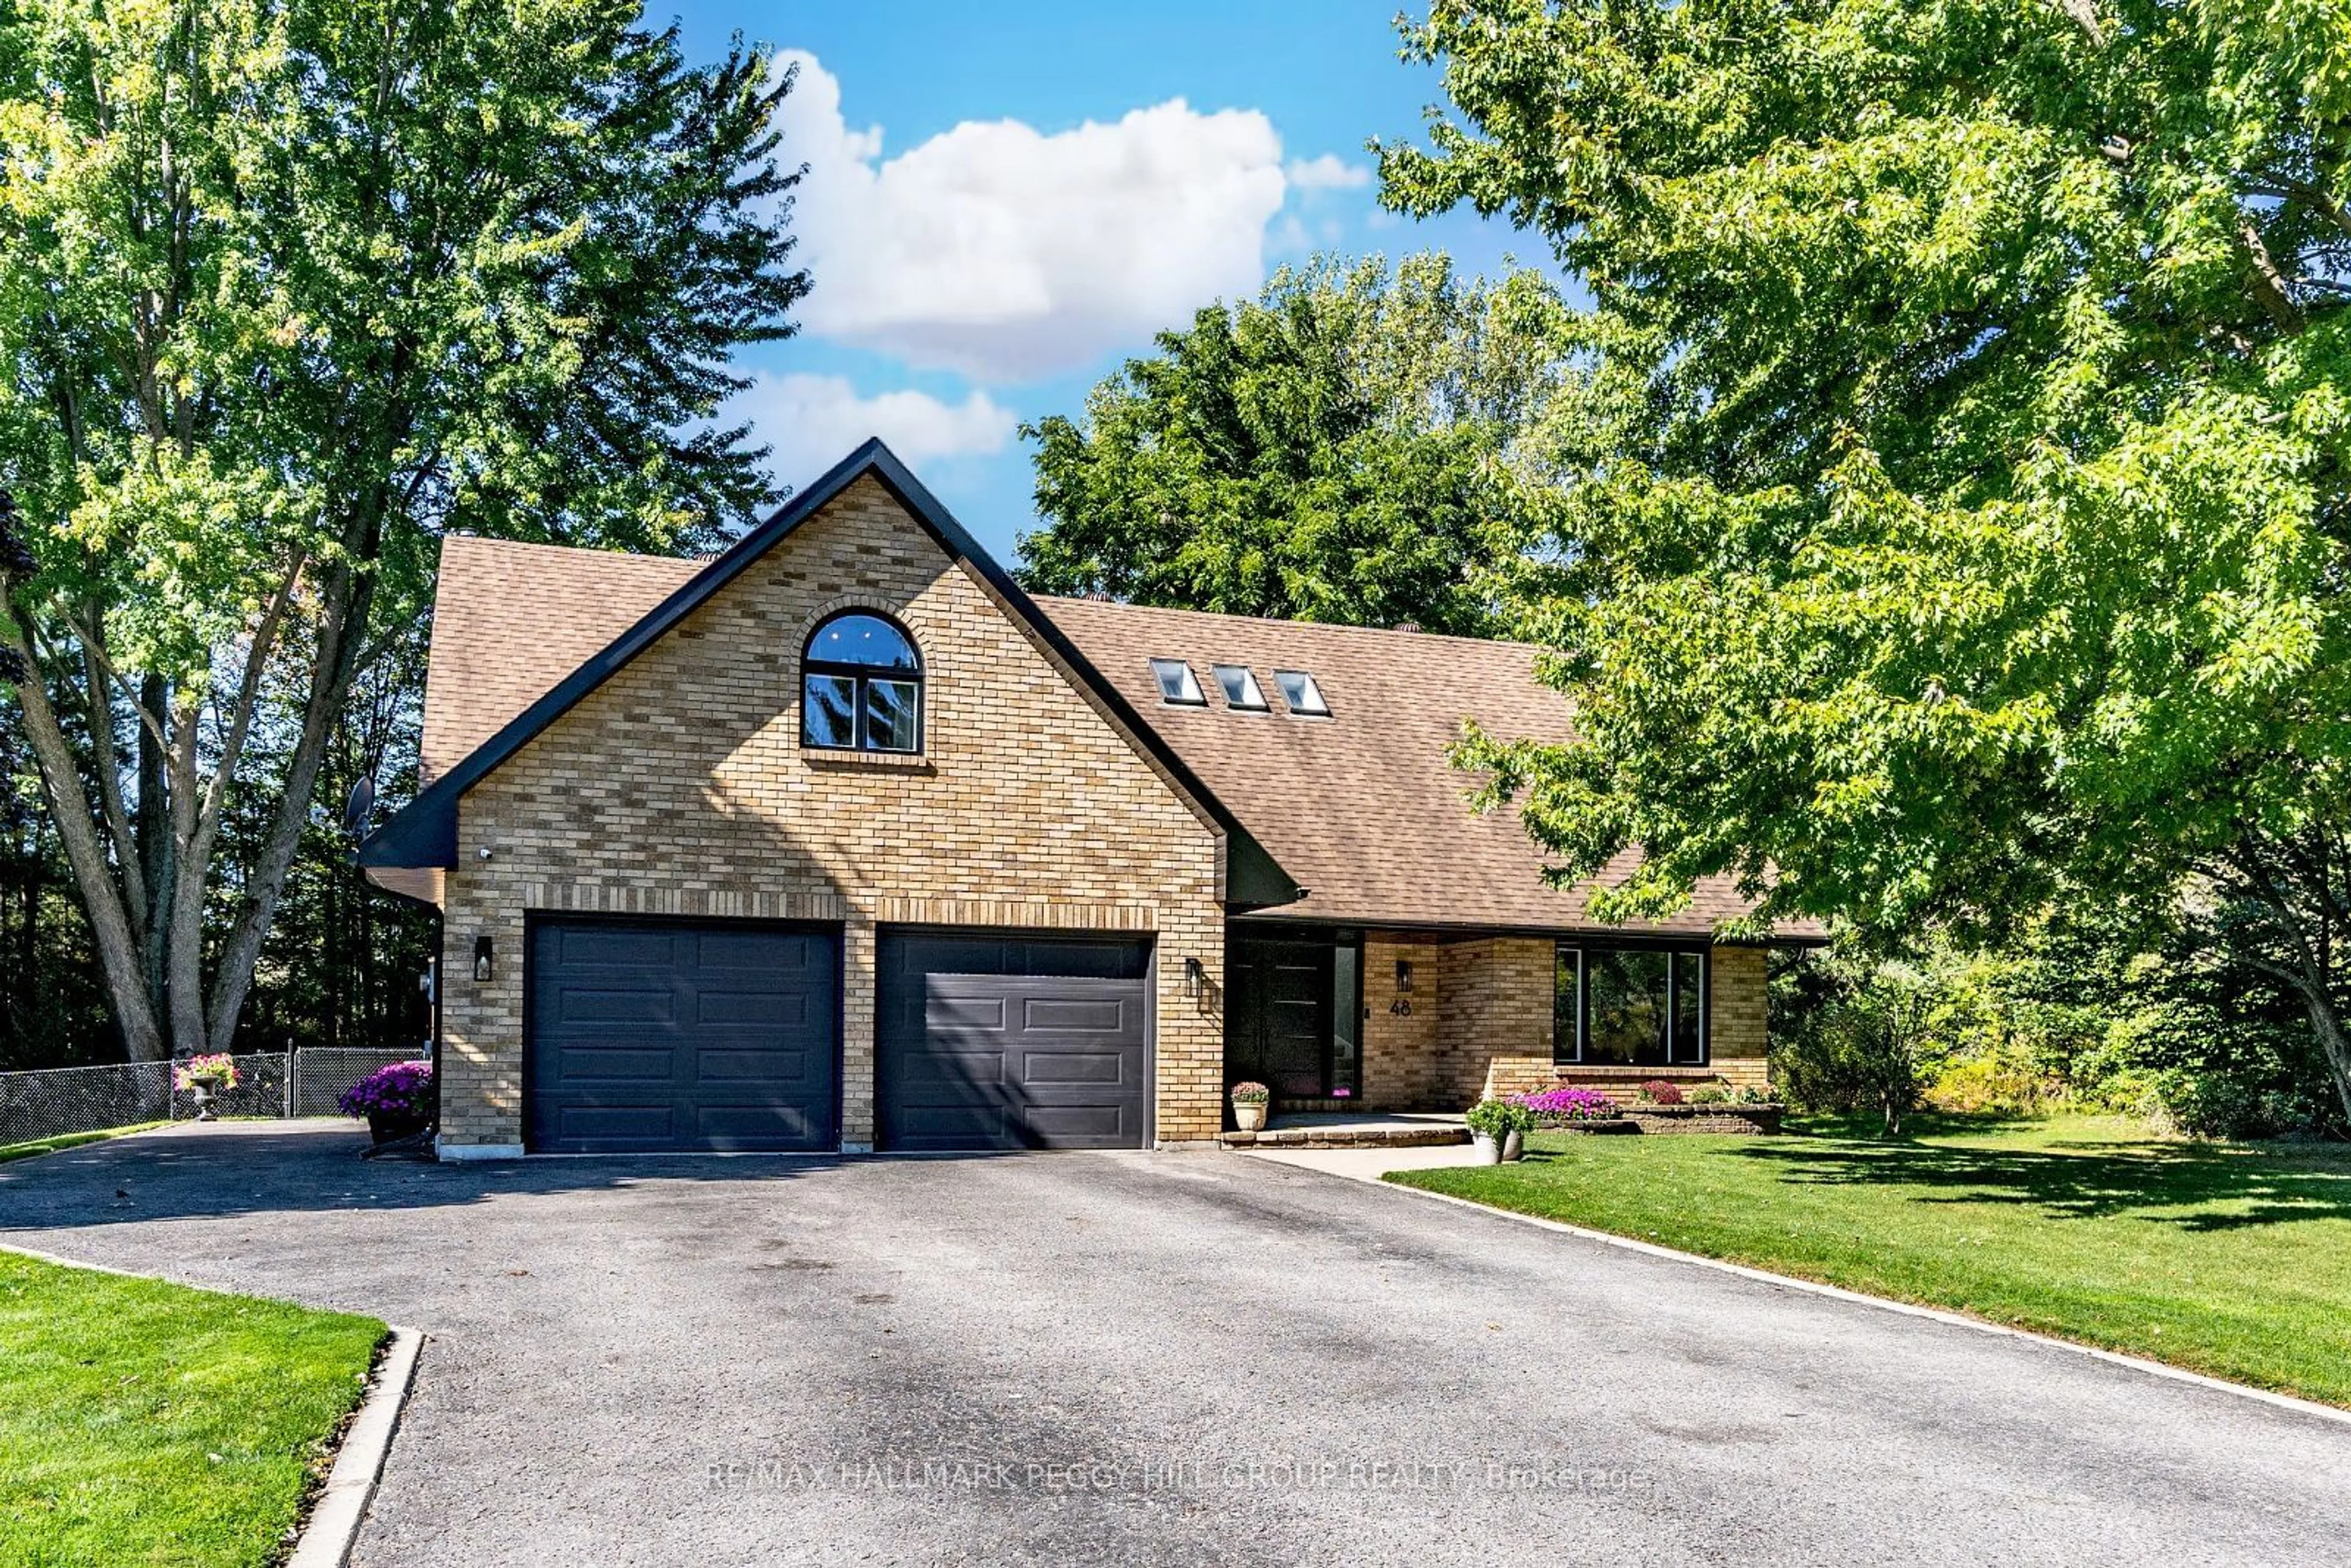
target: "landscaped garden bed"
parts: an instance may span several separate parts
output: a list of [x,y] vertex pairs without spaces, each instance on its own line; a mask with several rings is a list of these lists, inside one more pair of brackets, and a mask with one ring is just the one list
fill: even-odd
[[1714,1134],[1738,1135],[1769,1135],[1781,1132],[1784,1106],[1770,1103],[1733,1103],[1663,1104],[1637,1103],[1626,1106],[1625,1116],[1642,1132],[1651,1134]]
[[1778,1134],[1784,1107],[1754,1092],[1737,1092],[1717,1082],[1686,1086],[1656,1079],[1612,1092],[1588,1086],[1562,1084],[1552,1089],[1513,1096],[1510,1103],[1525,1106],[1533,1115],[1537,1129],[1574,1134],[1709,1134],[1740,1135]]

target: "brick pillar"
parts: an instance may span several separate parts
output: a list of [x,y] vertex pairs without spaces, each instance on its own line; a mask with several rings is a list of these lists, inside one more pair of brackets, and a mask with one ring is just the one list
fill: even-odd
[[[1225,948],[1222,912],[1210,904],[1164,912],[1155,945],[1155,1142],[1165,1148],[1212,1144],[1222,1129],[1224,1112]],[[1185,995],[1186,959],[1197,959],[1204,976],[1197,997]]]
[[[466,854],[462,872],[452,872],[444,916],[446,958],[442,974],[442,1052],[438,1147],[444,1158],[511,1157],[524,1152],[522,1012],[527,942],[522,912],[526,901],[489,867],[476,873],[475,856]],[[474,978],[475,944],[484,935],[492,938],[493,977],[486,982]]]
[[843,926],[841,954],[842,1055],[841,1060],[841,1149],[843,1153],[872,1153],[876,1137],[876,932],[871,917],[852,916]]
[[1711,952],[1710,1063],[1719,1078],[1735,1086],[1762,1089],[1769,1085],[1766,1058],[1768,1006],[1766,977],[1767,952],[1763,947],[1716,946]]
[[[1434,945],[1400,942],[1374,932],[1364,938],[1362,986],[1367,1017],[1362,1020],[1363,1104],[1369,1111],[1455,1109],[1438,1085],[1436,1056],[1441,997],[1441,948]],[[1396,965],[1399,959],[1413,965],[1415,991],[1407,996],[1395,990]]]

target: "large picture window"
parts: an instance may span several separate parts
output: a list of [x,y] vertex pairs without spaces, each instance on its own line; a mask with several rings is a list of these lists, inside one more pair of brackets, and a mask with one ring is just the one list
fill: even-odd
[[1708,1061],[1708,994],[1709,955],[1705,948],[1617,947],[1563,943],[1557,946],[1554,998],[1554,1061],[1592,1065],[1700,1065]]
[[849,612],[827,620],[812,632],[803,655],[802,745],[815,748],[911,753],[922,750],[923,679],[920,658],[910,638],[893,623],[872,613]]

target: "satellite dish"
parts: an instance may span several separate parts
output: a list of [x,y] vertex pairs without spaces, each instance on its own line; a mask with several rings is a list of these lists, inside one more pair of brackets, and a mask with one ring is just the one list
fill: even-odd
[[371,778],[362,777],[353,786],[347,800],[343,816],[343,829],[347,834],[357,835],[366,825],[374,804],[376,796],[375,785]]

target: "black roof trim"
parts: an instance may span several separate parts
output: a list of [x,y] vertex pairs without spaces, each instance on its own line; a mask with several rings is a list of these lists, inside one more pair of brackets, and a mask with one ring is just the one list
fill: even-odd
[[858,479],[869,474],[883,486],[948,553],[970,564],[987,583],[1081,680],[1178,785],[1199,801],[1228,836],[1228,900],[1252,907],[1287,903],[1301,895],[1296,884],[1162,737],[881,440],[868,440],[719,556],[645,616],[472,752],[364,841],[358,852],[360,864],[394,867],[455,866],[457,859],[457,803],[465,792]]

